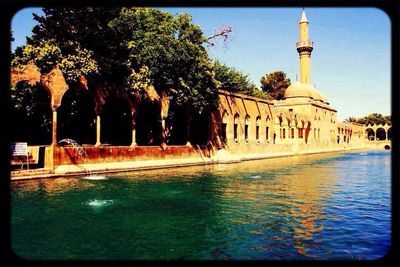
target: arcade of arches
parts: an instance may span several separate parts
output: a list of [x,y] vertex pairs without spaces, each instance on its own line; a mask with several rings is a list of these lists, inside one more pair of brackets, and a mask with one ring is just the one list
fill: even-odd
[[[16,99],[17,104],[12,111],[18,122],[13,127],[15,133],[12,141],[26,141],[31,145],[57,145],[60,140],[67,138],[75,140],[77,143],[88,146],[143,146],[178,145],[194,144],[205,145],[209,139],[209,116],[206,112],[189,117],[185,110],[178,110],[173,118],[168,118],[168,100],[162,93],[160,97],[152,87],[148,95],[129,95],[123,90],[119,88],[105,88],[101,86],[90,87],[82,76],[82,82],[68,86],[58,68],[53,71],[52,75],[47,76],[41,74],[35,65],[29,64],[24,68],[12,71],[12,96]],[[32,107],[29,111],[26,107]]]
[[391,125],[385,124],[386,125],[379,124],[381,125],[367,125],[365,131],[366,138],[371,141],[387,141],[391,140],[392,136],[392,130]]

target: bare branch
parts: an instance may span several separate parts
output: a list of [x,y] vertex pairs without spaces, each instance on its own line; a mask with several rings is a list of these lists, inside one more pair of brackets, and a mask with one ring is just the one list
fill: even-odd
[[216,30],[212,36],[208,37],[205,41],[206,42],[208,47],[213,47],[215,46],[215,42],[217,39],[218,38],[222,36],[224,44],[228,39],[229,35],[232,31],[232,28],[229,26],[224,26],[218,30]]

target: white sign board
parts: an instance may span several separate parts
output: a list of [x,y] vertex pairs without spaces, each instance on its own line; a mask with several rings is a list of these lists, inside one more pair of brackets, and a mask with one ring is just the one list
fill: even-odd
[[26,142],[20,142],[16,143],[12,143],[10,146],[12,156],[27,156],[28,154],[28,147]]

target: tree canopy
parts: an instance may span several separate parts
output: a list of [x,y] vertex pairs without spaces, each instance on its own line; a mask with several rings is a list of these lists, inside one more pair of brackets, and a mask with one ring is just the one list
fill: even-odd
[[260,83],[261,81],[261,89],[266,93],[272,97],[274,99],[279,100],[283,99],[285,90],[289,87],[291,83],[289,78],[287,78],[285,73],[282,71],[276,71],[267,74],[261,78]]
[[245,94],[262,98],[266,99],[270,99],[270,97],[260,90],[256,88],[254,84],[249,81],[248,75],[246,75],[240,71],[232,67],[230,67],[216,60],[214,64],[215,77],[219,84],[218,88],[224,90],[239,93]]
[[169,13],[158,9],[138,8],[123,8],[118,17],[109,22],[109,27],[119,36],[122,47],[127,53],[126,64],[129,70],[127,80],[130,90],[135,88],[136,80],[145,80],[154,85],[157,91],[166,91],[174,104],[179,106],[186,105],[198,109],[217,105],[216,84],[211,62],[205,49],[202,44],[207,40],[198,26],[193,24],[191,16],[187,14],[180,14],[175,17]]
[[366,125],[370,124],[373,125],[377,125],[382,124],[382,125],[386,124],[391,125],[391,116],[385,116],[381,114],[377,113],[372,113],[368,115],[360,118],[358,118],[350,117],[345,120],[345,122],[354,122]]
[[111,9],[97,8],[44,8],[44,16],[34,15],[34,19],[40,23],[33,29],[33,36],[27,40],[27,44],[18,48],[13,55],[12,66],[17,67],[32,61],[45,73],[59,65],[69,84],[76,82],[82,75],[94,80],[117,84],[131,93],[146,89],[149,84],[153,85],[158,92],[165,91],[174,104],[190,106],[195,109],[214,108],[217,104],[217,83],[214,77],[213,66],[203,45],[210,38],[206,38],[200,28],[192,23],[190,14],[182,14],[174,16],[167,12],[158,9],[148,8],[116,8]]

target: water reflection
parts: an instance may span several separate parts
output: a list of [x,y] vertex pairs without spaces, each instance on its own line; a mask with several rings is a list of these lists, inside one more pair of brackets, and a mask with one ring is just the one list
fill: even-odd
[[11,189],[13,193],[24,192],[42,192],[49,195],[55,194],[59,194],[69,190],[78,189],[83,189],[96,185],[89,182],[83,183],[79,181],[79,178],[73,177],[64,177],[62,178],[51,178],[43,179],[27,180],[23,180],[13,181]]
[[[264,215],[263,219],[258,216],[251,222],[259,227],[250,231],[251,235],[265,235],[271,232],[271,228],[273,233],[281,232],[268,237],[276,240],[289,242],[296,249],[297,253],[307,256],[314,256],[309,253],[311,248],[318,248],[320,239],[314,239],[323,229],[325,220],[327,215],[324,211],[324,199],[332,193],[338,176],[334,168],[326,168],[321,177],[321,168],[314,162],[323,159],[326,164],[334,155],[324,158],[320,156],[298,157],[294,158],[248,162],[234,166],[229,169],[225,166],[215,168],[221,173],[226,172],[231,176],[227,185],[224,190],[224,198],[229,199],[232,203],[245,201],[251,204],[251,208],[245,211],[242,217],[236,216],[238,223],[247,223],[253,212]],[[264,248],[261,244],[256,247],[260,250],[265,249],[271,242],[266,242]],[[275,218],[281,218],[275,224],[271,224]]]
[[390,157],[380,153],[368,155],[344,154],[318,155],[246,162],[240,164],[207,166],[113,174],[106,176],[107,180],[88,180],[77,177],[12,182],[12,204],[13,246],[20,254],[30,258],[96,259],[100,258],[123,259],[310,259],[373,257],[373,255],[381,255],[390,242],[387,231],[390,220],[390,172],[385,168],[390,167]]

